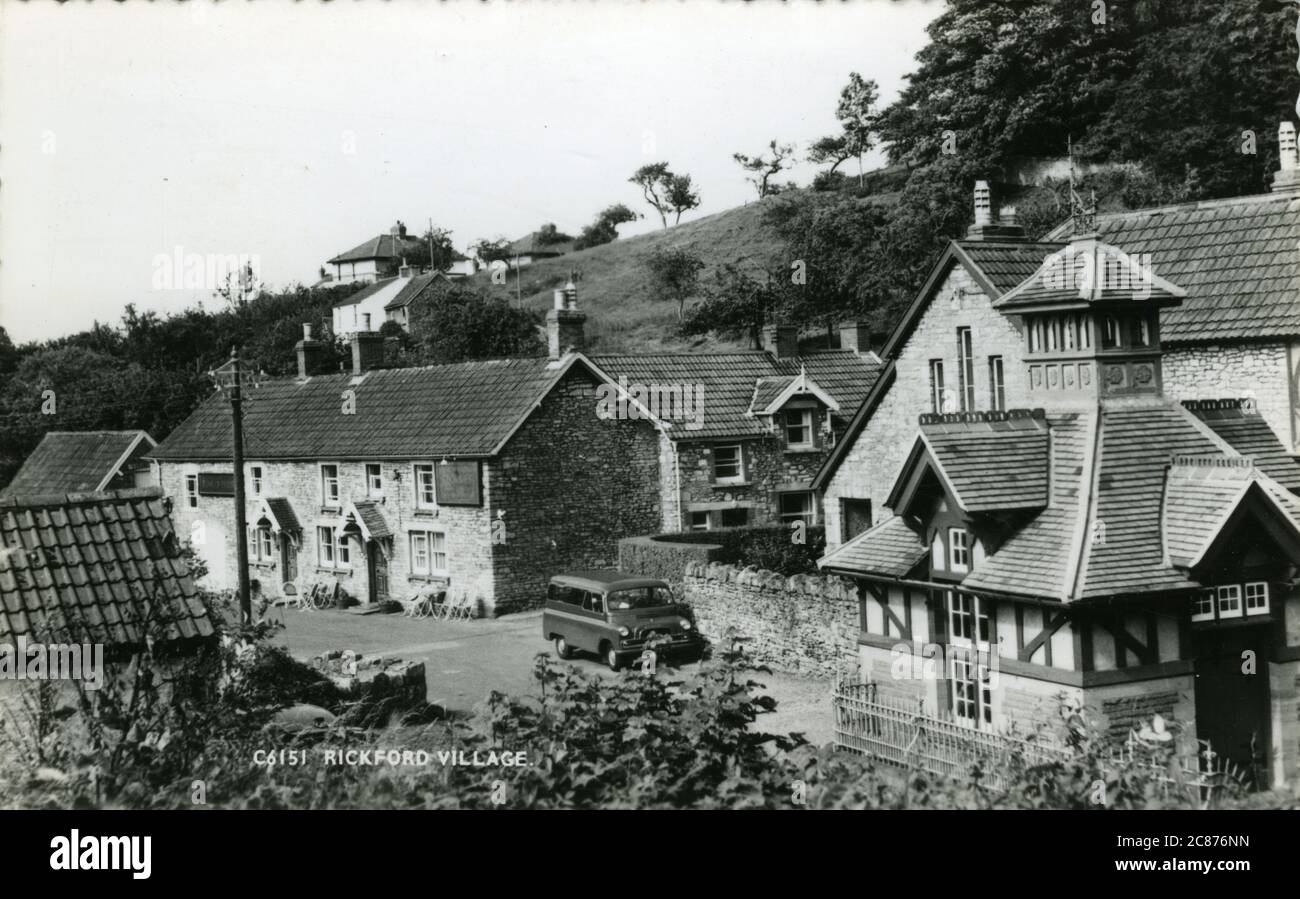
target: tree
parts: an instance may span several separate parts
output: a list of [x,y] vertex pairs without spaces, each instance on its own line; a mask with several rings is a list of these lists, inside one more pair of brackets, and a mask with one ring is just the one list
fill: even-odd
[[484,359],[539,355],[543,350],[538,331],[539,317],[536,313],[514,307],[504,300],[456,283],[444,290],[427,292],[413,302],[410,313],[411,340],[419,349],[419,363],[435,364]]
[[703,260],[687,250],[680,248],[657,248],[647,259],[645,264],[650,276],[654,292],[658,295],[676,302],[678,321],[683,321],[685,302],[697,294],[699,272],[704,266]]
[[731,339],[746,338],[754,349],[760,349],[763,325],[781,317],[789,307],[791,298],[787,288],[788,274],[779,268],[756,275],[730,262],[714,273],[714,283],[706,289],[704,299],[693,307],[683,322],[681,330],[684,335],[706,335],[712,333]]
[[667,214],[674,211],[678,222],[683,211],[698,207],[700,200],[695,192],[689,175],[677,175],[671,171],[667,162],[660,162],[644,166],[637,170],[628,181],[641,187],[645,201],[659,213],[663,227],[667,228]]
[[423,268],[444,272],[450,269],[459,256],[452,242],[450,230],[435,227],[426,230],[422,236],[418,245],[408,249],[405,255],[405,262],[417,270]]
[[0,325],[0,376],[12,371],[18,363],[18,353],[5,328]]
[[508,239],[500,238],[495,240],[481,239],[470,247],[479,259],[488,264],[498,261],[508,262],[512,260],[511,243]]
[[859,163],[859,186],[862,184],[861,158],[874,144],[873,135],[878,115],[875,105],[878,99],[878,88],[874,80],[863,79],[858,73],[852,72],[847,86],[842,90],[836,110],[836,116],[841,125],[841,133],[819,139],[811,145],[808,159],[817,164],[831,162],[831,173],[847,159],[856,158]]
[[697,208],[700,204],[700,196],[693,190],[691,175],[672,175],[667,182],[667,204],[675,213],[675,224],[680,223],[681,212]]
[[589,226],[584,227],[575,244],[575,249],[579,250],[609,243],[618,238],[617,227],[621,224],[633,221],[641,217],[623,204],[615,204],[604,209]]
[[742,153],[734,153],[733,158],[744,170],[750,173],[751,177],[747,179],[756,187],[760,199],[778,192],[780,188],[769,180],[788,167],[796,148],[791,144],[780,144],[774,139],[769,143],[767,151],[754,156],[749,156]]

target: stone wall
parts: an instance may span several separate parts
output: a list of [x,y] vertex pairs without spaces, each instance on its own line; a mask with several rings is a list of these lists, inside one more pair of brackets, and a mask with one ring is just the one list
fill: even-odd
[[1287,369],[1287,347],[1281,343],[1185,346],[1166,349],[1163,364],[1165,393],[1178,400],[1192,399],[1255,398],[1260,412],[1286,448],[1293,448],[1291,403]]
[[757,661],[778,670],[828,680],[857,665],[858,603],[852,584],[842,578],[798,575],[788,578],[769,571],[711,563],[690,562],[684,572],[684,594],[702,634],[716,642],[731,627],[737,636],[750,638],[744,645],[745,652]]
[[492,544],[491,575],[496,581],[495,614],[537,606],[544,601],[549,577],[567,570],[612,567],[617,563],[619,538],[655,532],[661,527],[658,434],[649,421],[598,418],[595,380],[576,365],[510,440],[498,458],[489,464],[493,493],[490,507],[494,516],[504,511],[505,539]]
[[1024,407],[1028,404],[1022,338],[1013,320],[994,310],[988,297],[960,263],[951,269],[905,343],[896,351],[896,379],[826,487],[823,502],[828,549],[841,543],[840,498],[871,499],[874,524],[891,515],[884,502],[919,432],[918,415],[931,411],[929,368],[930,359],[944,359],[945,385],[957,396],[957,327],[972,328],[976,410],[985,411],[991,409],[988,358],[1002,356],[1007,408]]

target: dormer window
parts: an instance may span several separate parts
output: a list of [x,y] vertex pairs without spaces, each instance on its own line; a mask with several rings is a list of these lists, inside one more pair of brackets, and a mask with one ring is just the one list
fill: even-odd
[[808,450],[814,448],[813,415],[813,409],[791,409],[784,413],[785,436],[787,450]]
[[949,528],[948,533],[948,569],[955,572],[966,572],[970,570],[970,548],[968,544],[968,532],[961,528]]

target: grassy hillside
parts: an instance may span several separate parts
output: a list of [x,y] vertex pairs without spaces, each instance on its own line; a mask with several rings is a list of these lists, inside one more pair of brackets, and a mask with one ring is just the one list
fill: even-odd
[[[582,273],[578,286],[579,308],[589,316],[586,327],[589,346],[603,352],[677,350],[734,344],[678,337],[675,303],[654,297],[643,261],[659,247],[680,247],[692,251],[707,263],[701,274],[701,284],[712,282],[714,270],[728,263],[761,268],[780,258],[781,242],[762,222],[762,211],[781,198],[771,197],[680,225],[535,263],[522,269],[521,293],[524,307],[546,311],[552,304],[552,291],[566,282],[572,270]],[[505,285],[491,285],[489,272],[476,275],[473,283],[485,286],[513,302],[516,296],[516,277],[510,272]]]

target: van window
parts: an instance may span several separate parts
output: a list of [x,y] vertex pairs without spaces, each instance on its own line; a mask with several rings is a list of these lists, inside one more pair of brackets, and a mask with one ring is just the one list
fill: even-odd
[[587,592],[584,596],[582,607],[586,611],[603,614],[604,608],[603,597],[599,594]]
[[571,586],[563,585],[551,584],[549,588],[549,598],[552,602],[556,602],[571,605],[581,605],[583,592]]

